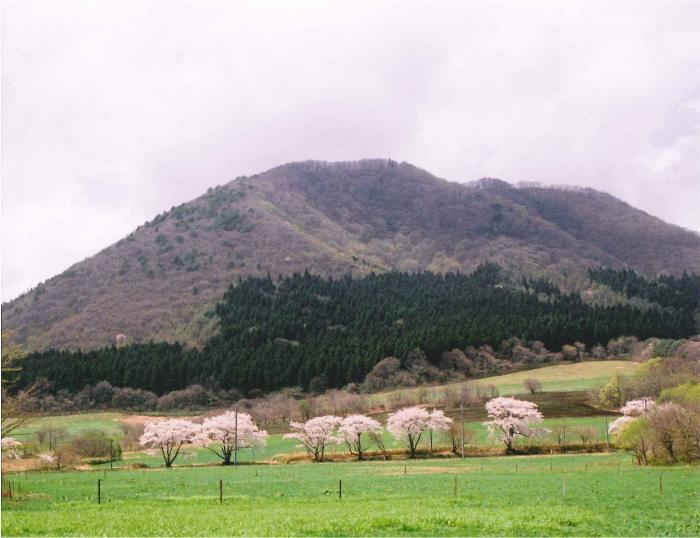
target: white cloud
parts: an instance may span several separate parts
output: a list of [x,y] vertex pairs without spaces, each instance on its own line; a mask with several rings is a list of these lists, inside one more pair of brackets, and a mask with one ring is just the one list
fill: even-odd
[[412,162],[448,179],[467,181],[484,176],[585,185],[604,190],[670,222],[700,231],[700,135],[700,3],[694,2],[263,2],[132,0],[7,0],[3,3],[2,62],[2,296],[5,300],[113,242],[159,212],[202,193],[209,186],[293,160],[386,157]]

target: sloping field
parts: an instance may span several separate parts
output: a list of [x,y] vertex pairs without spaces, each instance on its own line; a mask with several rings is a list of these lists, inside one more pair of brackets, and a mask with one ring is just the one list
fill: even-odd
[[457,391],[468,385],[478,385],[485,388],[492,386],[496,387],[500,395],[507,396],[528,393],[522,383],[527,379],[531,378],[539,380],[542,385],[541,392],[570,392],[595,390],[602,386],[613,374],[631,375],[638,369],[639,363],[621,360],[612,360],[608,361],[591,361],[576,363],[554,365],[497,376],[436,386],[394,390],[369,396],[370,402],[377,407],[385,405],[393,400],[400,400],[402,395],[408,400],[420,397],[423,403],[430,403],[440,399],[444,394],[446,389]]
[[123,432],[121,426],[120,420],[125,414],[118,412],[92,412],[40,417],[32,420],[23,427],[11,434],[21,441],[26,438],[33,438],[37,432],[47,432],[58,433],[63,436],[72,437],[89,430],[99,430],[113,436],[121,436]]

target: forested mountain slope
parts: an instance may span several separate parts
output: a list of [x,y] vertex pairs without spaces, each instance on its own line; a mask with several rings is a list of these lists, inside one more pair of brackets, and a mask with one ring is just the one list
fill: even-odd
[[[475,347],[507,345],[512,336],[526,343],[538,342],[537,347],[558,351],[564,344],[578,342],[581,349],[608,342],[620,336],[684,338],[696,333],[693,310],[655,307],[641,310],[628,305],[604,307],[587,304],[576,294],[565,294],[548,282],[523,280],[516,283],[496,265],[484,264],[470,275],[390,272],[359,278],[324,278],[304,272],[276,281],[268,277],[246,279],[237,286],[231,286],[215,309],[221,324],[217,332],[200,351],[162,343],[105,348],[90,352],[47,351],[28,355],[22,362],[22,386],[42,377],[50,380],[54,388],[75,391],[104,380],[115,386],[145,389],[160,394],[198,383],[230,389],[270,391],[291,386],[341,387],[351,382],[361,382],[380,360],[393,355],[411,369],[411,353],[425,354],[427,361],[421,368],[439,364],[450,351],[474,357],[474,364],[461,372],[473,375],[497,371],[487,352],[480,356]],[[531,353],[524,349],[512,357],[516,367],[535,366],[543,360],[555,360],[547,354]]]
[[382,159],[343,163],[306,162],[283,165],[256,176],[242,177],[155,217],[123,239],[1,307],[3,328],[14,330],[17,338],[31,351],[50,347],[91,349],[112,343],[118,333],[131,342],[162,340],[201,344],[215,332],[217,321],[212,308],[231,282],[248,275],[286,275],[307,270],[323,275],[365,274],[390,270],[470,271],[485,261],[493,261],[519,274],[545,275],[559,282],[587,282],[586,269],[599,266],[629,267],[648,275],[664,272],[700,271],[700,235],[665,223],[606,194],[586,189],[562,189],[512,185],[491,178],[467,185],[445,181],[411,165]]

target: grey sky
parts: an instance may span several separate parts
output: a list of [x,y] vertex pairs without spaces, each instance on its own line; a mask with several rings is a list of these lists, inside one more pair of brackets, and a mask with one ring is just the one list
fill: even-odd
[[507,180],[581,185],[605,190],[654,215],[690,229],[700,228],[700,2],[388,2],[281,2],[102,0],[4,0],[2,17],[2,300],[8,299],[107,246],[159,212],[201,194],[209,187],[289,161],[310,159],[345,160],[380,156],[408,161],[447,179],[467,182],[487,175]]

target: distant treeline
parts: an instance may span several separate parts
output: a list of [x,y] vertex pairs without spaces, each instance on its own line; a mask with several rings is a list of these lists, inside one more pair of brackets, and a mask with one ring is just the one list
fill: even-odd
[[[325,278],[307,273],[278,279],[250,277],[229,288],[215,310],[220,320],[219,332],[200,351],[177,344],[151,343],[106,348],[89,352],[50,351],[29,354],[22,362],[20,385],[27,385],[39,378],[47,378],[56,390],[78,391],[86,385],[106,380],[114,386],[148,390],[160,395],[198,382],[247,393],[255,388],[266,392],[289,386],[341,387],[350,382],[361,382],[379,361],[391,355],[404,361],[412,349],[421,348],[430,362],[437,364],[443,352],[472,346],[493,345],[515,336],[525,342],[539,341],[552,351],[576,340],[590,347],[620,336],[683,338],[696,332],[692,312],[685,307],[687,302],[661,297],[653,301],[666,306],[681,304],[683,308],[652,308],[641,310],[625,304],[607,307],[585,304],[577,294],[565,294],[549,282],[523,280],[512,286],[500,267],[486,263],[470,275],[392,272],[364,277]],[[613,280],[614,272],[592,272],[591,278]]]

